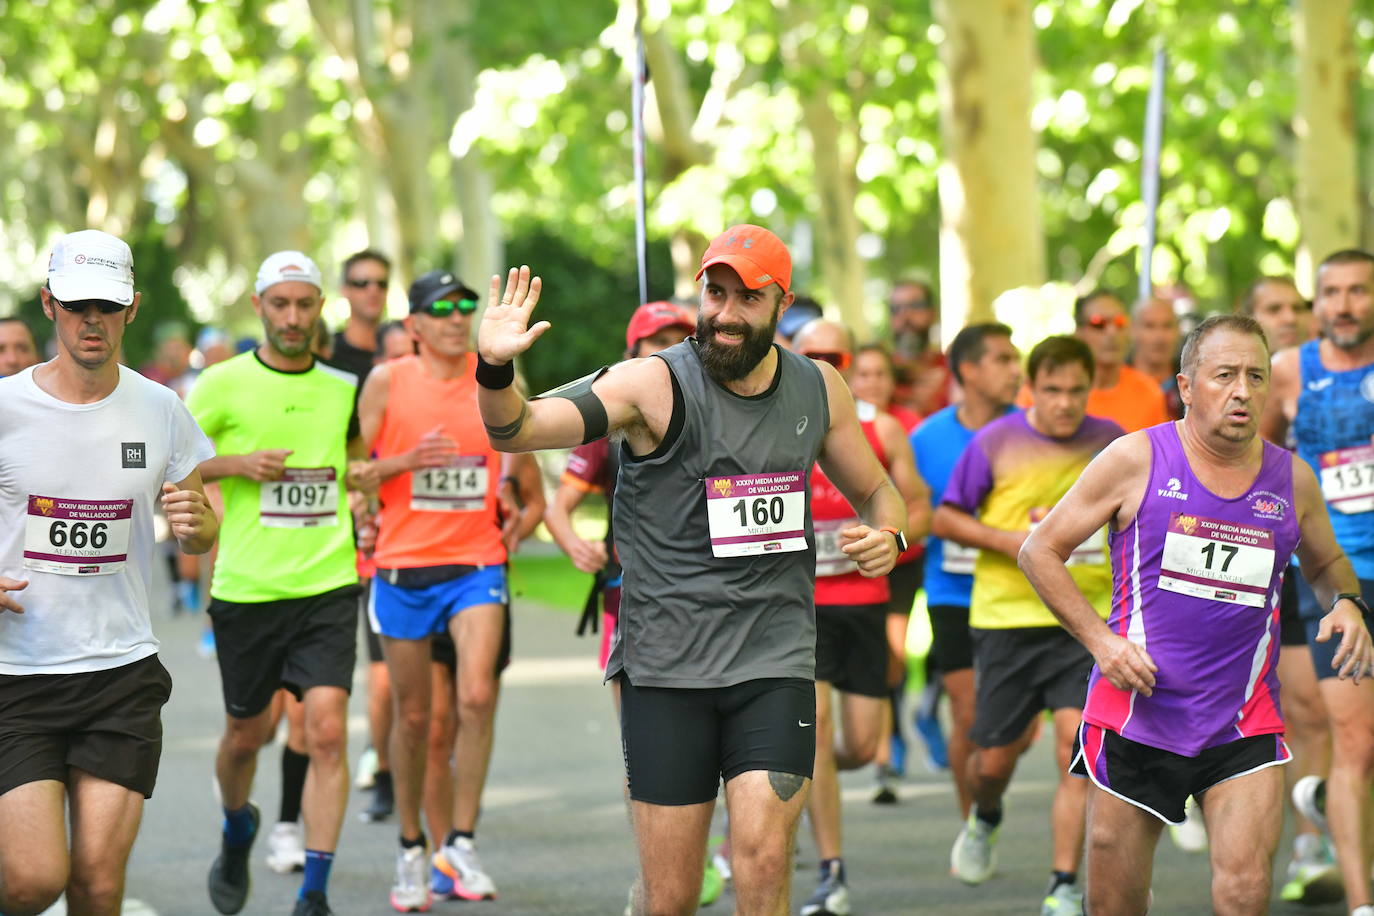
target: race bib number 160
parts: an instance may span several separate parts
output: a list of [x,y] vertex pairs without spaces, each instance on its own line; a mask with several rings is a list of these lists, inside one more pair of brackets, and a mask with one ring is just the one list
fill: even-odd
[[713,555],[719,558],[807,550],[805,534],[806,512],[805,479],[802,471],[706,478],[708,522]]

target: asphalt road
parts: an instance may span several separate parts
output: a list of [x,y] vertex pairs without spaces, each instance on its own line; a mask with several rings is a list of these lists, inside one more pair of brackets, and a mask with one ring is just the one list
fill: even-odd
[[[480,852],[501,893],[494,903],[437,903],[432,913],[495,914],[619,915],[635,870],[634,850],[620,794],[621,768],[617,728],[608,693],[600,684],[593,640],[575,638],[573,616],[518,602],[515,609],[515,661],[504,679],[494,755],[478,836]],[[925,913],[954,914],[1037,913],[1048,870],[1049,800],[1054,781],[1048,741],[1028,752],[1012,784],[999,845],[1000,873],[982,887],[966,888],[948,875],[948,853],[958,826],[947,775],[926,773],[918,761],[909,771],[897,806],[873,806],[870,771],[844,777],[846,858],[855,915],[872,916]],[[212,791],[212,761],[223,717],[217,666],[194,651],[203,617],[176,617],[159,610],[155,622],[176,687],[164,714],[166,738],[157,792],[148,805],[128,872],[126,916],[214,914],[205,891],[205,874],[218,849],[220,816]],[[387,913],[396,838],[395,823],[361,823],[368,794],[354,791],[330,885],[330,903],[339,916]],[[1180,852],[1165,838],[1155,859],[1155,914],[1210,913],[1206,856]],[[289,914],[300,877],[276,875],[264,866],[262,838],[253,855],[253,889],[245,914]],[[279,743],[262,751],[254,796],[269,824],[278,805]],[[361,670],[350,710],[350,761],[356,761],[366,742]],[[814,889],[814,851],[804,835],[794,885],[794,909]],[[1274,913],[1342,914],[1340,905],[1302,908],[1275,902]],[[729,913],[732,908],[728,894],[704,913]]]

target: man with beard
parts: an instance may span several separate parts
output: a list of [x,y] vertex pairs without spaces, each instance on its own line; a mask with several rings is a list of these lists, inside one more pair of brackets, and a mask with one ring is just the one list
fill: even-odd
[[[1353,598],[1370,622],[1368,602],[1374,599],[1374,424],[1374,255],[1358,249],[1330,254],[1317,269],[1314,309],[1323,337],[1276,355],[1273,362],[1273,393],[1261,433],[1272,442],[1284,442],[1291,427],[1297,454],[1317,473],[1338,544],[1352,564],[1360,586]],[[1332,756],[1328,780],[1308,775],[1294,785],[1293,796],[1297,809],[1319,826],[1328,825],[1345,883],[1346,903],[1357,916],[1374,916],[1374,898],[1370,888],[1371,774],[1374,768],[1374,687],[1336,677],[1333,645],[1316,641],[1324,608],[1311,587],[1320,571],[1303,562],[1298,602],[1332,731]]]
[[220,480],[224,504],[223,536],[215,566],[210,607],[228,717],[215,764],[224,816],[221,853],[211,867],[208,882],[211,902],[221,914],[241,911],[249,893],[248,857],[261,817],[249,799],[257,753],[272,735],[271,699],[281,686],[303,700],[308,764],[303,801],[305,849],[304,878],[294,916],[327,916],[326,885],[342,823],[348,790],[345,717],[356,652],[357,581],[351,516],[344,488],[348,457],[363,457],[356,412],[356,376],[317,361],[310,348],[323,304],[320,272],[312,260],[298,251],[281,251],[267,258],[258,271],[252,303],[263,325],[264,344],[206,370],[190,393],[188,407],[222,454],[200,465],[206,481]]
[[529,403],[515,390],[513,360],[550,327],[547,321],[529,324],[542,284],[524,267],[510,272],[502,299],[500,277],[494,277],[479,336],[479,406],[493,445],[508,452],[571,446],[615,432],[623,438],[614,523],[623,573],[620,626],[606,672],[621,682],[623,747],[641,870],[631,906],[635,913],[693,912],[700,888],[705,842],[720,780],[726,786],[737,913],[774,914],[788,911],[793,838],[813,767],[815,714],[814,553],[808,478],[816,460],[864,520],[841,533],[842,549],[868,577],[885,575],[904,546],[905,506],[867,443],[844,379],[834,368],[782,350],[772,343],[778,317],[792,303],[790,254],[777,236],[757,226],[739,225],[715,238],[701,260],[702,290],[695,337],[645,359],[571,383]]

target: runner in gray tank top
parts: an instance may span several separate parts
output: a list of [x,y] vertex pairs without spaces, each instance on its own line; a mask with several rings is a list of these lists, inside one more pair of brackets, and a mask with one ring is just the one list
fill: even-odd
[[506,452],[565,447],[613,433],[623,440],[614,524],[624,575],[620,627],[606,673],[622,685],[622,737],[641,872],[634,894],[634,913],[695,911],[711,814],[722,778],[728,799],[737,913],[787,913],[793,837],[810,781],[814,755],[815,693],[814,541],[810,520],[809,476],[815,461],[858,510],[863,522],[843,531],[844,549],[865,576],[886,575],[904,544],[905,506],[864,438],[847,385],[835,369],[782,350],[772,343],[778,317],[792,303],[790,254],[777,236],[756,226],[736,226],[716,237],[701,261],[703,282],[696,337],[648,359],[632,360],[527,402],[512,388],[513,360],[549,328],[548,322],[529,323],[541,286],[525,267],[510,272],[503,298],[495,276],[479,334],[479,403],[492,443]]
[[[1211,844],[1213,910],[1221,914],[1267,913],[1273,859],[1282,826],[1282,765],[1289,759],[1274,673],[1279,643],[1278,601],[1285,567],[1293,547],[1328,612],[1321,620],[1319,642],[1338,641],[1334,666],[1342,679],[1368,677],[1374,653],[1362,616],[1354,569],[1336,541],[1315,474],[1305,461],[1259,439],[1258,426],[1269,394],[1270,358],[1263,332],[1251,318],[1225,314],[1207,319],[1186,338],[1178,381],[1187,416],[1118,439],[1099,455],[1020,549],[1019,564],[1045,603],[1095,657],[1073,771],[1089,777],[1087,913],[1142,913],[1148,906],[1152,856],[1164,822],[1180,823],[1189,794],[1199,801]],[[1107,523],[1115,586],[1111,616],[1102,622],[1064,567],[1077,544]]]

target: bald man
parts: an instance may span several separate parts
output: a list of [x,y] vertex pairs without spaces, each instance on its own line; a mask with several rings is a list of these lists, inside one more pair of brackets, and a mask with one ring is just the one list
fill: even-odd
[[1162,298],[1152,298],[1135,304],[1131,317],[1131,367],[1158,382],[1164,394],[1167,408],[1172,418],[1181,418],[1183,412],[1176,379],[1180,331],[1173,303]]
[[[856,510],[818,467],[810,478],[816,554],[816,757],[808,811],[820,862],[819,886],[801,908],[800,916],[841,915],[851,912],[841,846],[841,828],[838,771],[861,767],[873,761],[883,737],[883,721],[889,714],[887,619],[890,590],[887,577],[867,578],[840,550],[844,532],[860,524]],[[914,541],[927,533],[930,515],[929,492],[916,470],[911,446],[899,421],[868,403],[857,402],[858,417],[865,436],[905,502],[908,536]],[[794,351],[847,373],[852,359],[853,339],[843,325],[817,318],[803,326],[793,340]],[[842,738],[836,742],[833,693],[842,705]]]

